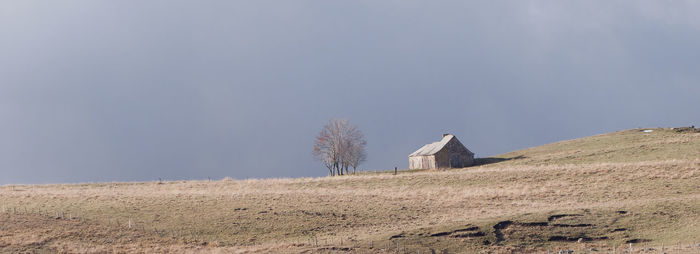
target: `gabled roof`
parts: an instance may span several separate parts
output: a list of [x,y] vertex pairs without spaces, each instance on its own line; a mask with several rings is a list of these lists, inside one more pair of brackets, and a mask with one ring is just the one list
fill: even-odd
[[409,155],[409,157],[418,156],[420,156],[433,155],[441,150],[450,140],[454,138],[454,135],[448,134],[443,136],[443,137],[440,141],[425,145],[416,151]]

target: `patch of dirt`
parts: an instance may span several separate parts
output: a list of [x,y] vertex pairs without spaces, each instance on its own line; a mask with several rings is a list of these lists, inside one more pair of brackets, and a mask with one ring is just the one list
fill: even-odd
[[505,221],[503,221],[499,222],[492,227],[495,229],[500,230],[504,229],[508,227],[512,224],[513,224],[513,221],[507,220]]
[[513,221],[507,220],[505,221],[503,221],[499,222],[493,226],[495,235],[496,237],[496,244],[504,240],[505,240],[502,230],[507,228],[508,227],[513,224]]
[[475,226],[471,226],[473,227],[469,227],[462,229],[458,229],[452,232],[460,232],[471,231],[475,231],[479,230],[479,227]]
[[584,216],[581,214],[556,214],[548,217],[548,221],[550,222],[556,219],[563,218],[563,217],[580,216]]
[[478,237],[482,237],[486,235],[484,234],[486,233],[478,231],[480,232],[467,233],[463,233],[450,235],[453,237],[458,238]]
[[631,239],[624,242],[627,244],[632,243],[636,243],[651,242],[651,240],[647,239]]
[[594,225],[590,224],[553,224],[550,226],[557,227],[590,227]]
[[[435,237],[448,236],[458,238],[476,237],[480,237],[485,236],[485,233],[483,232],[478,231],[480,227],[474,226],[469,226],[469,227],[458,229],[456,229],[452,231],[447,231],[430,234],[431,237]],[[473,232],[476,231],[478,232]],[[466,232],[468,233],[463,233]]]
[[627,231],[627,227],[612,227],[615,229],[607,229],[597,225],[614,225],[615,221],[628,212],[626,211],[610,211],[607,215],[597,214],[590,214],[590,211],[583,210],[583,213],[571,213],[553,214],[548,216],[546,221],[522,222],[515,220],[507,220],[496,223],[493,227],[496,241],[492,244],[497,245],[510,242],[517,243],[532,244],[544,242],[575,242],[579,241],[583,242],[596,241],[611,239],[612,235],[608,235],[608,233]]
[[429,236],[433,237],[437,237],[450,235],[453,232],[439,232],[437,233],[432,234]]
[[403,231],[402,233],[395,235],[394,235],[389,238],[390,240],[399,238],[403,238],[405,237],[405,233]]
[[526,223],[518,223],[519,225],[529,227],[536,227],[547,226],[550,224],[547,222],[530,222]]
[[597,237],[589,237],[584,235],[577,237],[569,237],[557,235],[556,236],[552,236],[547,240],[550,241],[555,241],[574,242],[583,241],[587,242],[597,240],[605,240],[609,238],[607,236]]

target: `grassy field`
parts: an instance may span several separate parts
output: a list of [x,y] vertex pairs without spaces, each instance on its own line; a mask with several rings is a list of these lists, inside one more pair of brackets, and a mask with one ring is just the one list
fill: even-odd
[[0,187],[0,252],[117,252],[324,253],[328,252],[375,253],[470,253],[552,252],[568,249],[576,253],[624,251],[641,252],[648,248],[669,253],[700,253],[700,132],[653,128],[653,133],[636,129],[571,140],[517,151],[492,158],[479,159],[481,166],[443,171],[378,172],[338,177],[251,180],[188,181],[44,185],[13,185]]

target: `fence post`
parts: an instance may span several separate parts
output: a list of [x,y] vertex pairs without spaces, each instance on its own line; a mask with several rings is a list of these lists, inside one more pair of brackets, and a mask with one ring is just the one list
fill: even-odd
[[394,175],[397,175],[397,167],[395,167],[395,170]]

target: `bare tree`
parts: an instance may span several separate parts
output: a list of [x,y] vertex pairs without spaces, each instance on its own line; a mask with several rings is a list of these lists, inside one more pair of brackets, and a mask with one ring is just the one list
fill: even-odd
[[344,145],[342,151],[342,155],[341,160],[344,166],[347,174],[349,171],[349,167],[353,167],[353,173],[356,173],[356,169],[360,164],[366,160],[366,156],[365,147],[367,142],[366,141],[363,134],[354,126],[349,126],[344,136]]
[[356,126],[349,124],[348,120],[344,119],[331,119],[323,128],[317,137],[314,143],[313,154],[316,159],[322,162],[329,169],[330,175],[338,175],[349,174],[349,168],[352,166],[355,172],[358,165],[364,161],[366,157],[365,149],[366,143],[364,136]]
[[334,175],[334,168],[336,155],[331,144],[330,145],[331,138],[330,131],[324,127],[317,137],[314,143],[313,154],[315,159],[320,161],[330,170],[330,175]]
[[353,168],[353,174],[357,173],[356,172],[357,167],[366,160],[367,155],[365,151],[366,140],[362,139],[361,140],[351,147],[349,156],[348,160],[349,165]]
[[338,127],[342,125],[337,119],[333,119],[324,126],[314,142],[313,153],[315,159],[321,161],[329,170],[331,176],[339,174],[338,169],[340,154],[340,147],[338,139]]

